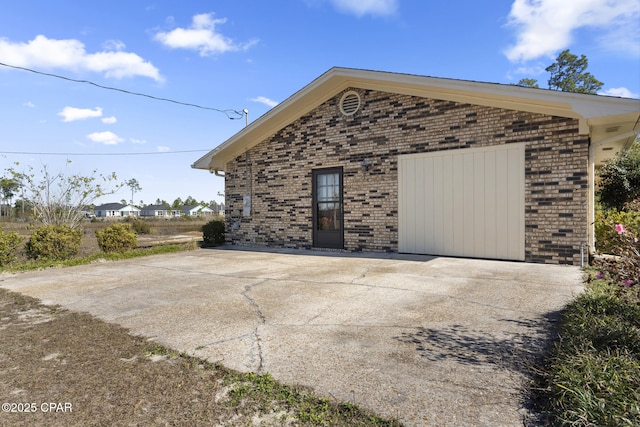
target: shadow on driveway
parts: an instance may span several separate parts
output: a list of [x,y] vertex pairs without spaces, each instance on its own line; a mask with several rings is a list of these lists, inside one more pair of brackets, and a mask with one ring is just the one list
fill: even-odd
[[529,374],[531,365],[536,363],[547,350],[550,342],[556,337],[556,325],[560,318],[561,312],[558,311],[545,315],[543,319],[536,320],[526,319],[521,320],[507,319],[499,319],[499,321],[518,324],[518,331],[503,332],[498,335],[487,334],[487,331],[471,329],[463,325],[456,324],[437,329],[420,327],[413,332],[405,332],[393,338],[400,342],[414,346],[416,352],[420,357],[433,362],[449,359],[463,365],[481,365],[490,364],[500,368]]

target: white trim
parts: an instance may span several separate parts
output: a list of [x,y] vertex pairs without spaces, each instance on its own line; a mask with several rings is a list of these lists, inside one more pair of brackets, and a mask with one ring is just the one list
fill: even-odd
[[[192,164],[193,168],[215,171],[224,171],[228,162],[310,111],[332,97],[348,89],[376,90],[393,93],[529,112],[578,119],[580,132],[585,135],[599,132],[614,124],[622,124],[619,135],[637,127],[640,116],[640,100],[527,88],[511,85],[468,81],[375,71],[341,68],[332,68],[211,151]],[[610,133],[607,138],[617,136]]]

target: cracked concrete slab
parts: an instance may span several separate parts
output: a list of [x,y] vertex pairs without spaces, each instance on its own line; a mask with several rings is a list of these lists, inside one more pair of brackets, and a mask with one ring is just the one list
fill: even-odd
[[241,371],[268,372],[285,383],[305,385],[336,399],[357,403],[385,416],[396,417],[409,426],[518,426],[523,424],[522,384],[526,379],[526,365],[541,352],[559,310],[582,288],[579,268],[493,261],[384,254],[351,254],[288,250],[273,251],[221,248],[34,272],[0,275],[0,286],[73,310],[86,312],[177,349]]

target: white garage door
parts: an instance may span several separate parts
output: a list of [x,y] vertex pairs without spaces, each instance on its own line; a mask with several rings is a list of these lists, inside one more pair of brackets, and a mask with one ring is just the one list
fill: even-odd
[[454,150],[412,155],[399,156],[398,163],[399,217],[399,252],[410,253],[516,260],[524,260],[524,143],[500,146]]

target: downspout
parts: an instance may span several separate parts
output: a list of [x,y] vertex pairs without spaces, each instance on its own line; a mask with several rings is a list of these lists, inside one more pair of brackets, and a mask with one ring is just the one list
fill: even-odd
[[588,222],[587,243],[590,253],[595,253],[595,230],[594,232],[595,222],[595,147],[590,138],[588,158]]

